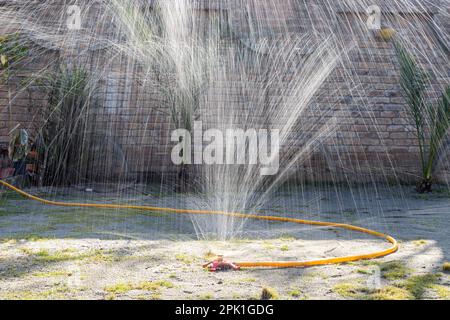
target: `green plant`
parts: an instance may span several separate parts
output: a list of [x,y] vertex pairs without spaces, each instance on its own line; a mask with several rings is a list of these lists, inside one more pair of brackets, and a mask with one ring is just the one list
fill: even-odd
[[442,143],[450,126],[450,85],[446,88],[440,101],[435,106],[427,104],[426,93],[426,88],[428,84],[429,78],[427,74],[419,65],[414,58],[398,41],[394,41],[394,45],[400,65],[400,82],[402,90],[408,106],[410,115],[414,121],[415,128],[419,145],[420,158],[422,170],[422,180],[416,189],[418,193],[432,192],[433,176],[436,162],[438,158]]
[[27,46],[24,46],[21,37],[19,33],[12,33],[14,34],[0,35],[0,69],[6,81],[9,77],[10,71],[13,66],[23,60],[28,54],[28,50]]
[[86,164],[87,150],[89,146],[89,127],[93,122],[91,109],[92,105],[92,96],[95,91],[96,87],[87,71],[82,67],[74,67],[62,66],[56,71],[48,73],[36,80],[48,93],[48,104],[42,110],[42,117],[43,123],[37,130],[39,136],[37,140],[38,149],[43,158],[40,170],[40,180],[41,184],[59,185],[68,183],[81,176],[83,171],[80,167],[76,174],[73,170],[75,165]]

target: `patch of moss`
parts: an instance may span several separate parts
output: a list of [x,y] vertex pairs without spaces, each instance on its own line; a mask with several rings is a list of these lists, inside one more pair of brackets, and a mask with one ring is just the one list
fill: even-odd
[[111,253],[110,251],[98,250],[93,250],[84,255],[83,259],[85,259],[90,262],[96,263],[100,263],[116,261],[120,259],[119,257],[114,257]]
[[104,290],[111,294],[121,294],[126,293],[132,290],[133,290],[133,288],[132,284],[128,283],[117,283],[117,284],[105,287]]
[[360,261],[354,263],[359,264],[365,266],[380,266],[380,262],[372,260],[364,260]]
[[388,280],[394,280],[403,279],[410,275],[411,271],[410,269],[406,267],[404,263],[400,261],[393,261],[389,262],[383,263],[380,266],[381,273],[382,277]]
[[34,253],[35,252],[31,249],[27,248],[20,248],[20,250],[23,254],[28,255],[33,255]]
[[260,300],[278,300],[279,298],[279,296],[276,290],[272,288],[268,287],[264,287],[262,290],[260,298]]
[[422,239],[418,239],[420,240],[416,240],[412,242],[417,246],[421,246],[427,244],[427,241]]
[[440,299],[447,300],[449,300],[450,298],[450,289],[447,287],[440,285],[434,284],[430,286],[436,293]]
[[284,245],[280,247],[280,250],[286,252],[284,251],[289,251],[289,246],[288,245]]
[[60,277],[67,277],[72,275],[72,273],[67,271],[61,270],[60,271],[56,271],[40,272],[33,273],[32,276],[37,277],[43,278]]
[[160,281],[149,282],[151,281],[146,281],[139,283],[136,287],[136,289],[148,291],[154,291],[158,290],[162,288],[173,288],[174,286],[172,282],[164,280],[158,280]]
[[262,245],[264,249],[268,250],[272,250],[275,249],[275,245],[271,243],[268,241],[263,241]]
[[60,299],[67,298],[70,293],[76,292],[76,290],[71,289],[65,285],[61,285],[56,287],[49,290],[34,292],[36,291],[24,291],[8,292],[4,297],[5,299],[10,300],[41,300],[56,299]]
[[26,291],[11,291],[6,294],[2,297],[2,299],[9,300],[37,300],[48,299],[48,295],[44,293],[30,291],[28,290]]
[[152,291],[157,291],[163,288],[172,288],[175,286],[171,282],[163,280],[158,281],[144,281],[136,284],[128,283],[118,283],[114,285],[108,286],[103,289],[110,294],[124,294],[128,292],[133,290]]
[[207,293],[199,295],[199,299],[202,300],[209,300],[213,299],[213,294],[209,293]]
[[3,244],[7,244],[7,245],[11,244],[15,244],[17,243],[17,239],[3,238],[1,240],[0,238],[0,243]]
[[386,286],[371,293],[368,298],[372,300],[410,300],[414,298],[414,297],[409,291],[402,288],[400,288],[392,286]]
[[190,256],[186,254],[182,253],[180,253],[175,255],[175,259],[178,261],[188,265],[192,264],[197,261],[197,258],[194,256]]
[[161,300],[162,298],[161,294],[157,293],[154,293],[150,295],[150,299],[153,300]]
[[108,262],[113,261],[113,256],[108,252],[101,250],[95,250],[84,252],[79,252],[74,249],[69,248],[62,250],[49,252],[51,251],[44,249],[37,251],[27,248],[19,248],[23,253],[33,258],[34,261],[38,263],[55,263],[69,261],[83,260],[87,262]]
[[78,254],[72,249],[66,249],[59,251],[51,252],[51,253],[47,250],[43,249],[35,253],[33,253],[34,259],[39,262],[47,262],[45,263],[54,262],[60,262],[65,261],[78,260],[83,258],[86,256],[83,254]]
[[332,291],[336,293],[345,298],[350,298],[361,299],[366,296],[369,291],[366,287],[363,286],[359,283],[342,283],[335,285],[332,289]]
[[115,293],[109,293],[105,296],[105,300],[115,300],[117,297]]
[[373,270],[365,269],[359,268],[361,269],[357,269],[356,272],[361,274],[368,275],[373,274]]
[[290,296],[295,298],[300,297],[301,293],[301,291],[296,289],[294,289],[288,292],[288,293]]
[[399,285],[407,290],[413,295],[415,299],[422,299],[424,294],[426,290],[431,288],[438,283],[439,279],[440,279],[439,275],[429,273],[429,274],[413,276],[409,278],[405,281]]

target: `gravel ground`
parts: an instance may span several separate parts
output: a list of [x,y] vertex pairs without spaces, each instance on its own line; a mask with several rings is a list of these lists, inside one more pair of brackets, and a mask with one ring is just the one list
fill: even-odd
[[[327,190],[309,188],[300,192],[285,192],[262,213],[297,216],[302,218],[351,223],[389,233],[400,241],[400,251],[382,259],[345,264],[299,269],[253,269],[214,273],[203,270],[200,265],[220,254],[233,261],[288,260],[302,260],[354,254],[386,248],[389,244],[374,238],[342,230],[281,224],[271,224],[248,221],[237,238],[229,241],[197,240],[199,234],[189,216],[176,216],[159,213],[146,214],[127,211],[47,207],[7,194],[0,195],[0,299],[259,299],[264,287],[273,293],[273,298],[286,299],[450,299],[450,275],[442,269],[450,257],[449,218],[450,198],[446,192],[418,197],[406,187],[381,190],[340,190],[337,194]],[[70,196],[53,193],[49,196],[63,200],[78,200],[104,202],[115,200],[114,196],[84,195],[80,192],[71,192]],[[126,202],[179,205],[170,195],[145,198],[127,196]]]

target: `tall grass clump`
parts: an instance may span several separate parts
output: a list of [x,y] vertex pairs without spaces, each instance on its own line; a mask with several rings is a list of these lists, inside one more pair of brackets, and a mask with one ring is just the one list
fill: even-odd
[[38,129],[37,147],[41,156],[40,177],[41,184],[52,185],[65,185],[75,181],[83,175],[81,165],[85,163],[86,151],[89,145],[88,140],[93,114],[90,109],[94,106],[93,97],[96,87],[89,74],[83,67],[73,66],[61,66],[56,71],[48,73],[39,78],[37,83],[48,92],[48,104],[42,108],[42,123]]

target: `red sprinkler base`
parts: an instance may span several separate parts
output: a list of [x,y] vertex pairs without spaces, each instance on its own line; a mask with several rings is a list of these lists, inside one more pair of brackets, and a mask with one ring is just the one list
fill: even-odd
[[203,268],[206,268],[211,272],[221,271],[232,270],[236,271],[240,270],[240,266],[237,265],[224,259],[222,255],[219,255],[216,260],[214,260],[203,265]]

